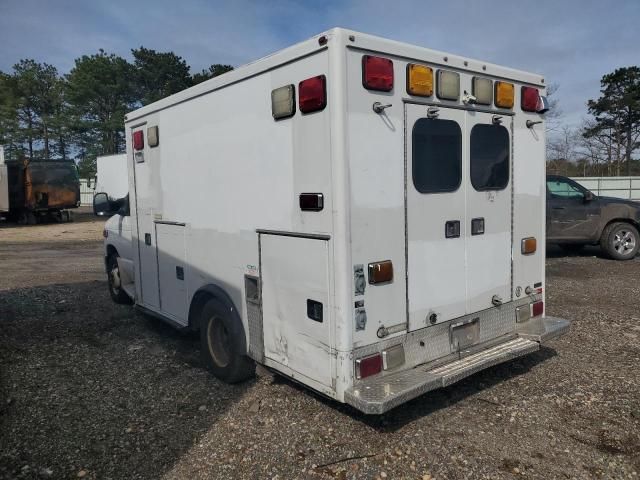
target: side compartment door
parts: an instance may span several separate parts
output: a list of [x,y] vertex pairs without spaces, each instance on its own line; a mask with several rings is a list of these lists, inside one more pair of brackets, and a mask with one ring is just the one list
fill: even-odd
[[464,151],[465,111],[454,109],[429,107],[422,105],[406,104],[406,163],[407,275],[409,330],[414,330],[459,317],[466,313],[465,255],[465,236],[468,228],[465,193],[467,183],[463,166]]
[[167,314],[179,323],[185,325],[187,324],[187,311],[188,293],[185,278],[187,268],[186,261],[185,224],[156,222],[155,226],[156,234],[158,277],[160,297],[160,306],[162,313]]
[[469,111],[467,115],[467,136],[469,143],[468,166],[469,170],[467,192],[467,243],[466,247],[467,265],[467,312],[471,313],[489,308],[502,302],[511,301],[511,264],[512,246],[511,219],[512,207],[511,154],[512,143],[511,134],[511,117],[505,116],[493,123],[494,114]]
[[[158,167],[151,162],[146,140],[143,149],[136,151],[132,148],[133,154],[132,160],[133,164],[135,195],[131,201],[136,203],[131,208],[135,210],[136,224],[132,226],[133,248],[136,249],[140,267],[136,270],[136,286],[137,302],[148,308],[158,310],[160,306],[158,284],[158,270],[154,216],[156,208],[156,196],[154,182],[154,174],[158,174],[153,169]],[[144,134],[147,125],[142,125],[131,129],[130,136],[139,131]]]
[[333,389],[332,333],[332,317],[329,302],[329,240],[266,234],[260,234],[262,304],[264,337],[264,354],[266,363],[294,377],[303,376],[299,380],[321,391]]

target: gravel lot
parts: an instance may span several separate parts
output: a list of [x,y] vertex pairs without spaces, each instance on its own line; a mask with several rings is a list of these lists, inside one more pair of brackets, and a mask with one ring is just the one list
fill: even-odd
[[320,397],[284,379],[266,374],[238,386],[224,385],[208,374],[200,360],[196,337],[179,333],[166,325],[111,302],[104,277],[101,244],[102,221],[80,214],[76,223],[25,227],[0,227],[0,478],[140,478],[157,479],[241,478],[262,479],[321,478],[498,479],[529,478],[551,479],[638,478],[640,467],[640,258],[622,263],[596,258],[594,250],[573,258],[551,251],[547,263],[547,313],[574,320],[571,332],[534,355],[484,371],[452,387],[427,394],[381,417],[370,417]]

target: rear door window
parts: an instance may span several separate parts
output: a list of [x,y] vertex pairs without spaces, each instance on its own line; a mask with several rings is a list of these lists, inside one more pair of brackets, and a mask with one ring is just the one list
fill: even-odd
[[472,128],[470,136],[470,172],[471,182],[475,190],[479,191],[494,190],[501,190],[507,187],[509,182],[510,170],[509,152],[510,148],[508,130],[503,126],[499,125],[477,124]]
[[424,194],[450,192],[456,191],[460,187],[462,171],[462,133],[458,122],[449,120],[420,118],[415,122],[412,134],[412,175],[413,183],[417,191]]

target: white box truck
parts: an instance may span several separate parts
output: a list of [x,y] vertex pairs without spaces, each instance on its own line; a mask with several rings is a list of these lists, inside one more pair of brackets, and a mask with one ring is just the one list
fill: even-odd
[[0,214],[4,214],[9,212],[10,208],[9,201],[9,191],[8,170],[7,166],[5,162],[4,151],[4,147],[0,144]]
[[[179,327],[199,330],[205,359],[217,377],[233,383],[251,375],[255,361],[323,394],[367,413],[382,413],[428,391],[446,386],[489,366],[537,351],[542,343],[569,330],[569,321],[545,315],[545,187],[544,80],[541,76],[342,29],[335,29],[127,114],[126,127],[133,251],[128,274],[134,281],[136,306]],[[117,256],[107,243],[105,255]]]
[[129,182],[128,177],[127,154],[114,154],[116,155],[98,156],[96,160],[97,169],[95,191],[97,193],[102,192],[107,193],[108,197],[112,199],[118,199],[126,196],[128,192]]

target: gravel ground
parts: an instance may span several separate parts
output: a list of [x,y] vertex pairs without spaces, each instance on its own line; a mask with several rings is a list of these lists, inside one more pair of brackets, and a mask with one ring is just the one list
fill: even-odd
[[80,213],[77,224],[0,228],[0,478],[198,479],[203,478],[314,478],[503,479],[526,478],[555,479],[638,478],[640,470],[640,258],[623,263],[597,258],[592,250],[571,258],[552,251],[547,261],[547,313],[573,319],[572,331],[539,352],[512,363],[491,368],[446,389],[427,394],[381,417],[370,417],[316,395],[280,377],[264,373],[256,379],[236,386],[224,385],[208,374],[200,360],[197,337],[176,332],[162,323],[111,302],[104,279],[99,220]]

